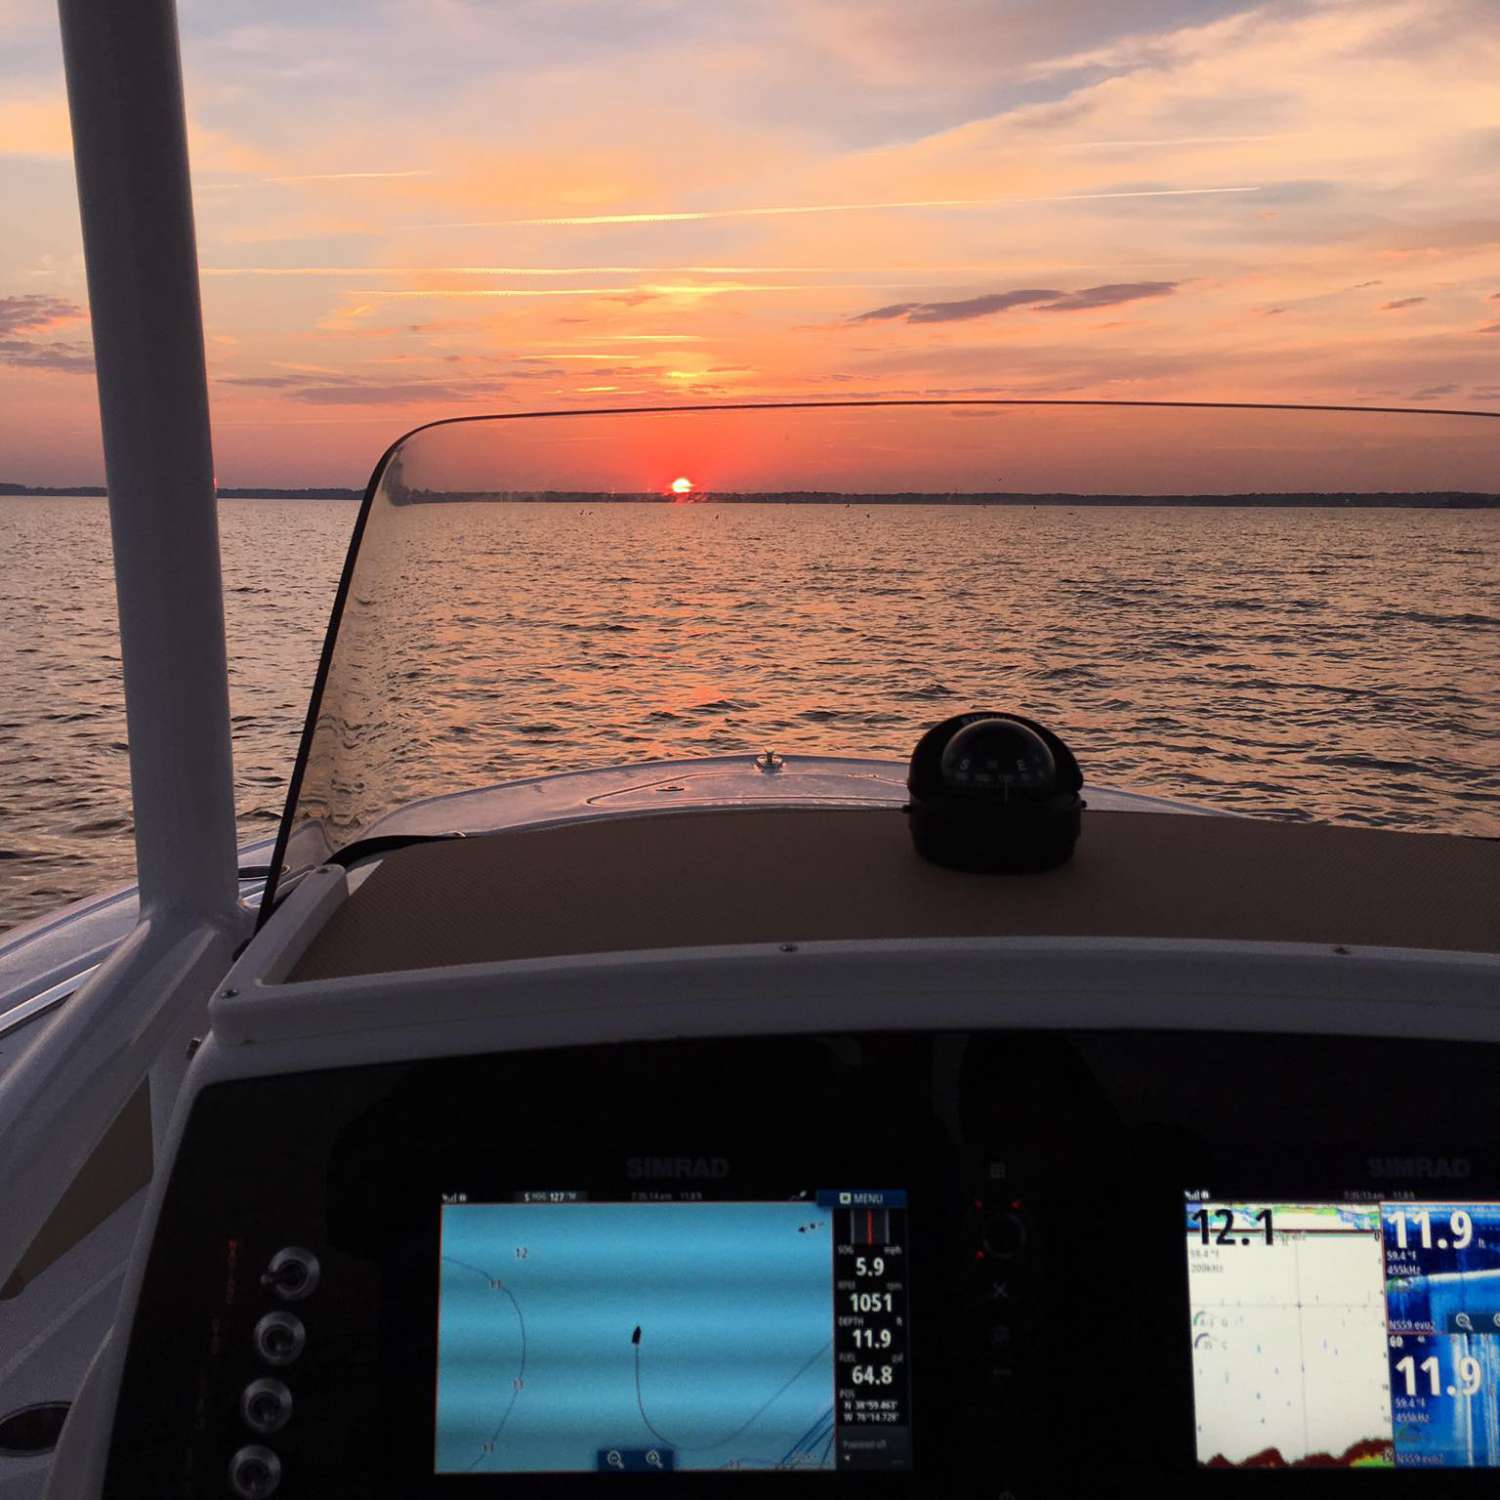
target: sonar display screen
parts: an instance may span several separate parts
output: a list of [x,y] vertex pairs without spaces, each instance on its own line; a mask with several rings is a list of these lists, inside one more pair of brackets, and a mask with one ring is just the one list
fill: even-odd
[[1500,1467],[1500,1203],[1395,1201],[1354,1203],[1230,1199],[1189,1192],[1185,1218],[1198,1463],[1208,1468],[1343,1467],[1448,1469]]
[[576,1192],[520,1193],[515,1201],[442,1203],[434,1468],[439,1475],[464,1473],[891,1470],[911,1467],[905,1191],[833,1189],[773,1202],[595,1202]]

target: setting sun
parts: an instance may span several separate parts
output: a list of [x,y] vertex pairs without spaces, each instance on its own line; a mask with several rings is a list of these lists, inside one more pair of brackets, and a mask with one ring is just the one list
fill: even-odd
[[693,482],[686,477],[678,477],[670,485],[671,492],[680,497],[686,497],[694,490]]

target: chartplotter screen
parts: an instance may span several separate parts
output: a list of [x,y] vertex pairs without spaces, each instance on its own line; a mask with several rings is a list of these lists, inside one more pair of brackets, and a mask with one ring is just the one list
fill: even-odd
[[570,1192],[522,1194],[512,1203],[443,1203],[439,1281],[435,1469],[439,1474],[551,1472],[798,1471],[911,1467],[905,1197],[902,1191],[833,1188],[772,1202],[592,1202]]

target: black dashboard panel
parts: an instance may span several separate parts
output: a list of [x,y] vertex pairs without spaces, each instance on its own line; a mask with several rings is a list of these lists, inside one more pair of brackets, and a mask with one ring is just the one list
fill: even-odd
[[[1443,1197],[1431,1174],[1461,1173],[1464,1201],[1500,1202],[1500,1124],[1489,1100],[1497,1049],[1465,1044],[1219,1034],[983,1032],[854,1034],[617,1045],[354,1068],[213,1085],[198,1097],[170,1180],[130,1341],[105,1493],[126,1500],[249,1494],[352,1500],[594,1495],[601,1485],[657,1483],[696,1494],[1030,1496],[1088,1494],[1358,1493],[1387,1481],[1313,1468],[1247,1473],[1199,1464],[1184,1216],[1187,1194],[1258,1201]],[[803,1193],[809,1229],[860,1245],[901,1242],[902,1270],[885,1269],[886,1313],[833,1337],[874,1343],[866,1379],[888,1381],[890,1418],[905,1434],[887,1465],[809,1470],[822,1446],[774,1472],[671,1472],[672,1453],[655,1439],[600,1449],[598,1472],[498,1473],[503,1441],[471,1471],[435,1473],[444,1210],[475,1204],[787,1205]],[[1494,1472],[1398,1470],[1397,1487],[1426,1495],[1489,1493]],[[840,1209],[838,1188],[892,1193],[900,1228]],[[639,1323],[611,1352],[647,1420]],[[498,1370],[496,1423],[533,1387],[525,1365]],[[497,1346],[513,1359],[512,1313],[498,1302]],[[505,1297],[504,1275],[488,1263],[476,1273]]]

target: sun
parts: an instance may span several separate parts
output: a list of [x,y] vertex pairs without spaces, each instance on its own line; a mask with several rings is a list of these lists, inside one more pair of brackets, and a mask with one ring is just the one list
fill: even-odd
[[674,479],[669,487],[674,496],[685,497],[692,493],[694,486],[693,482],[688,478],[684,476]]

